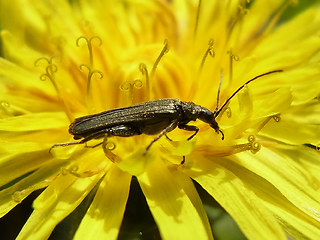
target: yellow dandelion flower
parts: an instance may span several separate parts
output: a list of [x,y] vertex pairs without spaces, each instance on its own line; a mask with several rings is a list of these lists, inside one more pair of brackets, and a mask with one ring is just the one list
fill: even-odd
[[[88,196],[92,196],[85,214],[79,218],[72,236],[76,239],[117,239],[128,199],[132,175],[138,181],[162,239],[213,239],[211,227],[194,182],[198,183],[230,214],[246,237],[250,239],[317,239],[320,235],[319,172],[320,114],[320,6],[315,4],[287,21],[279,21],[283,12],[293,2],[288,0],[271,1],[263,0],[196,1],[134,0],[110,1],[62,0],[50,1],[1,1],[1,25],[0,92],[0,187],[0,213],[3,217],[35,190],[44,189],[33,203],[33,211],[16,239],[47,239],[60,222],[67,218]],[[146,151],[147,147],[156,137],[144,134],[127,137],[106,137],[95,135],[84,144],[51,147],[55,144],[73,142],[72,135],[68,133],[68,125],[79,117],[153,100],[172,98],[186,102],[191,101],[215,112],[218,98],[220,107],[240,86],[244,86],[219,112],[215,119],[223,135],[202,121],[192,121],[187,124],[201,129],[194,138],[187,140],[194,132],[177,128],[158,140]],[[142,128],[149,127],[149,132],[165,129],[172,120],[163,117],[153,126],[138,124]],[[246,81],[269,72],[246,85]],[[132,134],[125,124],[125,133]],[[121,115],[116,121],[121,122]]]

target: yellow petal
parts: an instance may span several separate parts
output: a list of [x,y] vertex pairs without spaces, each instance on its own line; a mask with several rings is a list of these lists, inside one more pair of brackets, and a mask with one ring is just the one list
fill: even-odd
[[244,182],[230,171],[212,162],[208,162],[204,159],[201,159],[203,166],[207,167],[205,171],[201,172],[188,172],[194,180],[196,180],[209,194],[213,196],[216,201],[232,216],[243,232],[249,239],[287,239],[276,219],[263,204],[261,200],[253,191],[244,184]]
[[[46,149],[48,150],[52,145],[53,144],[41,143],[42,142],[39,143],[35,141],[33,142],[29,141],[31,142],[23,141],[25,142],[12,142],[1,140],[0,141],[0,151],[3,153],[11,153],[18,152],[17,149],[23,149],[24,151],[23,150],[24,153],[29,152],[33,152],[40,151]],[[1,159],[0,161],[1,163]]]
[[[320,186],[320,182],[315,179],[309,179],[305,176],[309,176],[309,172],[299,164],[299,151],[297,150],[293,153],[286,151],[281,152],[279,151],[273,151],[267,148],[262,148],[257,154],[253,155],[249,153],[240,153],[237,162],[268,181],[272,184],[290,201],[298,208],[313,218],[319,219],[320,201],[319,203],[320,193],[315,188],[315,184]],[[316,159],[312,160],[316,162]]]
[[[310,218],[307,214],[303,212],[287,199],[274,185],[250,171],[238,165],[236,160],[233,164],[231,161],[226,162],[218,161],[221,163],[245,182],[247,186],[250,186],[263,203],[277,218],[279,223],[288,234],[295,239],[317,239],[317,236],[320,236],[320,223],[319,218]],[[315,189],[319,189],[319,181],[316,179],[308,177],[309,184]],[[304,156],[304,159],[312,159],[311,154]],[[314,209],[314,213],[319,212],[319,209]],[[296,154],[296,150],[291,153]]]
[[286,144],[291,144],[300,145],[308,143],[318,144],[319,140],[320,132],[320,125],[319,127],[320,120],[319,115],[320,103],[317,101],[313,101],[308,103],[295,106],[293,106],[287,111],[283,112],[280,116],[279,121],[271,121],[261,130],[261,135],[266,136],[269,138],[273,138]]
[[278,122],[272,120],[261,130],[261,135],[273,138],[287,144],[292,144],[299,145],[307,143],[313,143],[317,144],[319,141],[320,129],[320,125],[309,125],[305,124],[304,126],[298,123],[292,122],[292,119],[288,118],[284,115],[280,115],[280,121]]
[[57,224],[72,212],[82,201],[95,185],[101,177],[99,175],[89,178],[80,178],[70,175],[63,176],[62,175],[52,183],[49,186],[34,202],[34,210],[16,239],[26,239],[32,237],[32,239],[47,239]]
[[189,176],[186,175],[182,173],[176,169],[172,169],[172,173],[174,177],[176,182],[181,186],[186,194],[187,194],[193,205],[196,209],[202,221],[206,228],[207,233],[210,238],[208,239],[211,239],[212,232],[211,231],[211,227],[208,220],[207,215],[203,207],[203,204],[192,181]]
[[13,117],[9,117],[5,119],[0,119],[0,130],[7,131],[32,131],[49,129],[65,127],[69,125],[69,122],[65,114],[61,112],[49,113],[51,112],[45,112],[43,113],[35,113],[27,114],[20,116]]
[[[319,219],[313,221],[305,215],[300,212],[294,212],[287,209],[294,208],[294,206],[290,206],[289,202],[282,201],[284,202],[278,202],[274,201],[272,202],[266,201],[265,204],[277,217],[280,223],[289,235],[294,239],[318,239],[320,235],[320,226]],[[286,205],[286,208],[282,207]],[[270,200],[270,194],[269,197]]]
[[107,173],[101,183],[93,201],[80,224],[75,236],[75,239],[117,239],[120,227],[125,209],[130,187],[131,175],[122,171],[117,166],[112,166]]
[[41,152],[39,153],[14,154],[8,154],[0,158],[0,186],[1,186],[8,183],[13,180],[22,176],[25,174],[35,170],[40,167],[47,164],[49,159],[48,152]]
[[[58,175],[33,203],[34,210],[27,222],[22,229],[17,239],[25,239],[31,236],[34,239],[45,239],[49,237],[55,226],[73,211],[83,200],[87,195],[96,185],[103,175],[105,171],[100,171],[94,175],[90,173],[92,167],[92,162],[99,162],[101,157],[100,151],[90,151],[87,153],[77,157],[77,162],[71,164],[70,168],[62,172],[63,174]],[[80,177],[83,172],[84,177]],[[91,161],[88,161],[91,157]]]
[[[309,148],[307,152],[305,148],[301,148],[304,150],[299,152],[299,161],[301,161],[302,166],[305,167],[310,174],[310,178],[311,186],[315,189],[319,188],[320,190],[320,184],[318,180],[316,180],[319,172],[320,172],[320,166],[319,149],[315,151],[310,151],[310,149]],[[294,149],[290,150],[292,151],[286,150],[287,154],[289,152],[291,156],[294,156]]]
[[244,36],[246,36],[247,39],[249,35],[251,39],[255,37],[260,36],[261,33],[263,33],[262,29],[267,28],[266,24],[270,24],[271,22],[270,16],[274,17],[276,12],[280,10],[281,5],[283,5],[284,0],[260,0],[258,1],[252,1],[252,5],[251,5],[247,15],[245,17],[245,21],[243,21],[243,27],[242,31]]
[[[11,60],[13,62],[17,63],[20,67],[34,68],[34,64],[35,60],[36,59],[40,57],[39,52],[38,52],[26,45],[25,46],[24,37],[20,38],[17,38],[15,33],[12,32],[7,30],[4,30],[0,32],[0,37],[3,43],[4,54],[6,58]],[[8,74],[13,74],[10,76],[14,76],[18,73],[11,72],[7,72],[4,76]],[[25,79],[29,79],[26,77],[35,73],[31,71],[29,74],[25,75]],[[1,66],[3,61],[5,61],[3,58],[1,61]],[[27,82],[29,81],[25,81],[25,84],[31,84]],[[19,51],[16,50],[19,49]]]
[[254,102],[254,113],[253,118],[260,118],[272,116],[284,111],[285,110],[289,108],[292,100],[292,95],[289,88],[281,88],[272,93],[265,97],[261,97],[255,101]]
[[[319,10],[320,9],[311,7],[304,11],[289,21],[284,22],[282,25],[275,29],[273,33],[269,35],[260,43],[258,48],[256,49],[256,53],[260,52],[264,52],[268,55],[278,55],[279,57],[284,54],[289,54],[288,50],[294,46],[296,48],[296,52],[301,52],[299,53],[303,55],[307,53],[310,54],[309,50],[315,48],[319,43],[315,45],[311,45],[303,51],[297,49],[297,46],[299,49],[301,45],[309,41],[313,41],[317,35],[318,27],[317,27],[320,21]],[[273,54],[278,51],[282,54]],[[292,59],[292,61],[296,61],[299,59]],[[285,37],[286,41],[281,41]],[[303,62],[301,59],[298,61]],[[299,29],[299,31],[296,30]]]
[[189,192],[190,189],[185,191],[173,174],[168,171],[168,170],[161,161],[157,160],[146,172],[138,177],[139,183],[146,198],[151,211],[159,228],[162,239],[206,239],[210,239],[213,237],[208,234],[206,227],[207,223],[203,221],[196,207],[192,204],[196,203],[194,198],[189,198],[186,192],[193,194],[195,192]]
[[[25,198],[34,191],[41,188],[46,187],[50,182],[50,178],[55,175],[59,172],[61,167],[67,162],[61,161],[56,160],[56,161],[47,164],[43,167],[29,174],[30,175],[23,176],[25,172],[25,169],[22,170],[20,167],[15,167],[19,170],[15,170],[14,175],[12,177],[9,171],[8,175],[1,171],[1,184],[7,183],[7,185],[1,186],[0,197],[0,215],[1,217],[10,211],[14,207],[21,202]],[[2,170],[10,170],[14,171],[13,169],[6,168]],[[39,160],[45,160],[39,157]],[[15,158],[16,162],[19,159]]]

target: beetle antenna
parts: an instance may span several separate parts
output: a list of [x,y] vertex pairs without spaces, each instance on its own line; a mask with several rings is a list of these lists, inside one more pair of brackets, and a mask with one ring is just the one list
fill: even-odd
[[218,112],[219,108],[219,103],[220,93],[223,77],[223,72],[221,68],[220,73],[220,82],[218,87],[217,98],[217,102],[216,107],[214,111],[214,116],[218,116],[215,114]]
[[[219,110],[217,110],[218,106],[218,100],[217,103],[217,107],[214,112],[214,116],[217,117],[223,109],[230,101],[244,86],[257,79],[266,75],[273,74],[271,73],[283,72],[283,70],[275,70],[257,76],[251,79],[238,88],[226,101]],[[218,91],[218,99],[219,97],[221,81],[220,79],[220,83]]]

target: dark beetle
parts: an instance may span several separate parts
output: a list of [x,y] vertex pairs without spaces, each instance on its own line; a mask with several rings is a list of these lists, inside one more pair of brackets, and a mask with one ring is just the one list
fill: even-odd
[[195,132],[187,139],[190,140],[195,136],[200,129],[193,125],[188,125],[189,121],[194,121],[198,119],[208,124],[218,133],[222,133],[222,140],[224,137],[223,133],[219,128],[219,126],[215,119],[236,93],[238,93],[245,85],[254,80],[265,75],[276,72],[281,72],[281,70],[277,70],[262,74],[248,81],[234,92],[225,102],[220,109],[216,108],[213,113],[208,109],[192,102],[184,102],[177,99],[162,99],[141,103],[134,105],[102,112],[95,114],[77,118],[69,125],[69,133],[73,135],[75,140],[81,139],[80,141],[60,144],[56,144],[52,147],[86,143],[89,140],[112,136],[128,137],[142,134],[153,135],[158,134],[147,147],[146,151],[150,148],[152,144],[164,135],[177,127],[181,129]]
[[191,125],[186,125],[191,121],[198,119],[209,124],[217,132],[221,132],[213,114],[209,109],[202,107],[191,102],[183,102],[177,99],[160,99],[146,102],[122,108],[115,109],[99,113],[78,118],[69,126],[69,133],[74,135],[74,139],[83,139],[78,143],[84,143],[95,138],[101,138],[105,136],[117,136],[126,137],[143,134],[152,135],[159,134],[146,149],[149,149],[152,143],[159,139],[160,137],[176,128],[177,126],[181,129],[195,132],[187,139],[189,140],[195,136],[199,130],[199,128]]

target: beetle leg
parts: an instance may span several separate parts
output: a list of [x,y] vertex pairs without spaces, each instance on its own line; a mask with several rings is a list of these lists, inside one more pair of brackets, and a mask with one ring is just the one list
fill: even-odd
[[78,142],[74,142],[62,143],[54,144],[54,145],[50,147],[49,152],[50,153],[52,149],[59,146],[64,146],[62,147],[66,146],[80,144],[84,143],[80,141],[76,141]]
[[152,145],[152,144],[158,140],[164,135],[171,130],[172,130],[172,128],[176,126],[177,122],[177,120],[172,121],[165,129],[164,129],[156,136],[146,148],[144,154],[146,154],[149,149]]
[[183,165],[185,162],[185,156],[181,156],[183,157],[183,159],[180,163],[180,165]]
[[169,137],[167,135],[167,134],[164,134],[166,138],[170,141],[174,141]]
[[101,142],[92,146],[87,145],[86,141],[85,143],[85,147],[88,148],[94,148],[100,146],[102,144],[104,143],[102,142]]
[[[108,130],[110,129],[104,129],[94,133],[87,136],[81,140],[80,141],[72,142],[65,143],[55,144],[49,149],[49,154],[53,148],[60,146],[67,146],[71,145],[82,144],[87,142],[95,138],[99,138],[104,136],[107,132],[108,135]],[[93,147],[99,146],[102,143],[100,143],[94,146]],[[88,146],[87,146],[85,147],[90,147]]]
[[94,138],[96,138],[97,135],[95,134],[96,135],[91,136],[93,135],[89,135],[88,137],[84,138],[83,139],[79,141],[71,142],[64,143],[54,144],[49,150],[49,154],[53,148],[60,146],[64,147],[65,146],[74,145],[86,143],[88,141]]
[[190,140],[198,133],[199,129],[197,126],[182,124],[181,122],[179,125],[178,123],[178,128],[181,129],[188,131],[194,131],[194,135],[193,133],[187,140],[189,141]]

